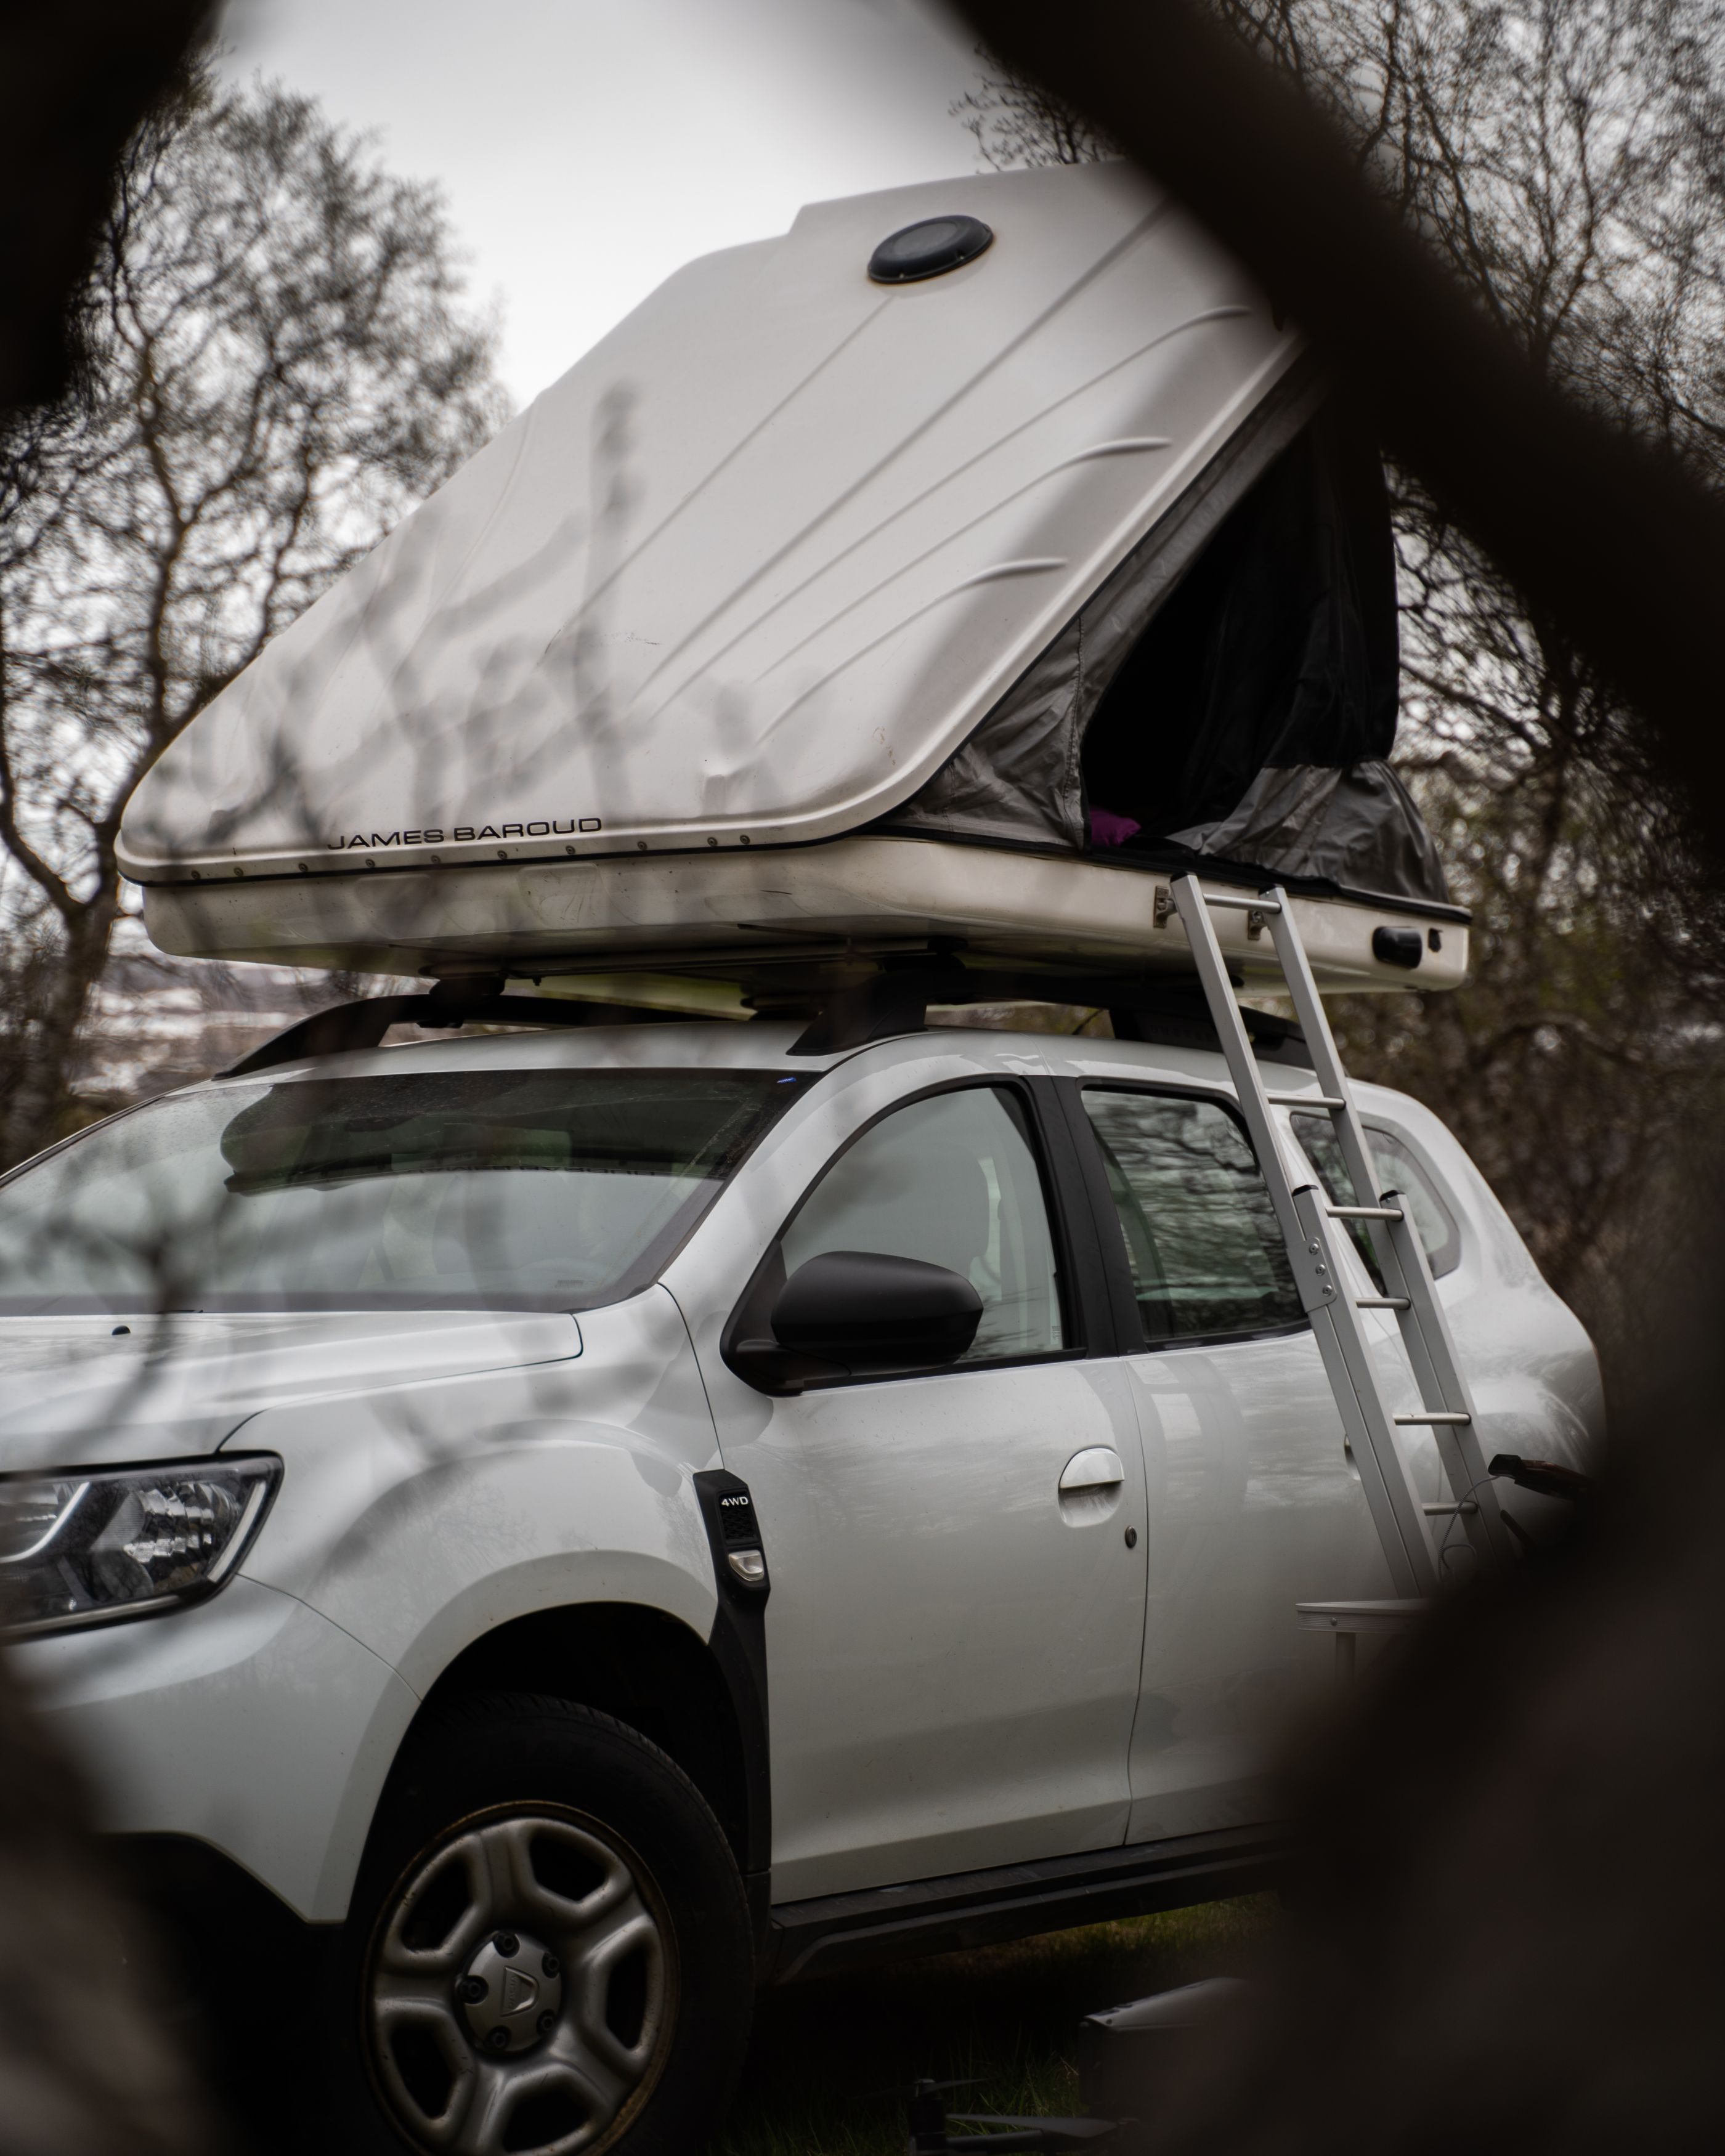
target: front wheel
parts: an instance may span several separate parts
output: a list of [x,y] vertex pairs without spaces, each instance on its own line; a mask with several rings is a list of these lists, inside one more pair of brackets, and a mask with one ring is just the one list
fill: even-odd
[[456,1702],[416,1736],[368,1856],[339,1985],[347,2027],[336,2032],[336,2144],[357,2153],[407,2147],[430,2156],[650,2156],[696,2147],[727,2099],[746,2040],[752,1999],[749,1930],[738,1870],[716,1819],[693,1784],[659,1748],[609,1717],[554,1698],[499,1697]]

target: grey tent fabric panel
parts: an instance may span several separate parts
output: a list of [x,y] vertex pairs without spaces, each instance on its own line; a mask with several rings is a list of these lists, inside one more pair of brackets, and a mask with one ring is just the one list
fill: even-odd
[[1080,764],[1082,730],[1074,721],[1081,675],[1082,615],[1046,649],[978,730],[890,822],[965,837],[1053,843],[1081,850],[1086,837]]
[[1348,767],[1301,766],[1266,768],[1259,774],[1235,809],[1220,820],[1169,834],[1170,842],[1204,856],[1255,863],[1284,875],[1329,880],[1344,887],[1447,904],[1448,887],[1436,846],[1407,789],[1387,762],[1363,759]]
[[885,825],[962,836],[1085,847],[1087,835],[1080,763],[1085,729],[1124,657],[1230,512],[1314,414],[1323,396],[1323,384],[1310,364],[1296,368],[1250,416],[1228,444],[1116,570],[943,767]]

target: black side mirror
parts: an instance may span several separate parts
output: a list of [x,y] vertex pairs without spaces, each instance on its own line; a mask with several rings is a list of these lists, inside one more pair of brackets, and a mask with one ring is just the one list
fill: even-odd
[[732,1351],[732,1365],[751,1382],[773,1390],[791,1389],[812,1382],[925,1368],[955,1362],[973,1342],[982,1317],[982,1300],[970,1281],[949,1269],[916,1260],[868,1252],[827,1252],[809,1260],[788,1279],[770,1312],[771,1340],[741,1340]]

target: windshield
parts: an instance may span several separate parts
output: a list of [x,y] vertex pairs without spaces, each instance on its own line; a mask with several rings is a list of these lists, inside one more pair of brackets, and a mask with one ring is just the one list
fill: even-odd
[[537,1070],[436,1072],[223,1086],[167,1099],[110,1122],[0,1185],[0,1313],[406,1308],[575,1309],[618,1298],[652,1279],[754,1141],[808,1081],[750,1072]]

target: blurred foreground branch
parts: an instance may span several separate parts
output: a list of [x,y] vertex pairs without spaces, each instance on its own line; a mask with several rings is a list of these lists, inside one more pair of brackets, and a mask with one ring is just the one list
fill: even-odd
[[211,2117],[180,2051],[141,2005],[158,1993],[157,1972],[132,1914],[113,1897],[93,1830],[88,1794],[39,1719],[28,1712],[8,1661],[0,1656],[0,2148],[6,2156],[200,2156],[218,2145]]
[[[1635,1253],[1692,1171],[1690,1130],[1716,1116],[1725,1083],[1716,1017],[1725,966],[1725,889],[1696,849],[1679,790],[1655,762],[1647,727],[1551,614],[1531,604],[1456,523],[1450,504],[1395,465],[1389,476],[1399,569],[1403,713],[1396,761],[1439,839],[1455,897],[1473,911],[1470,984],[1461,993],[1343,998],[1334,1013],[1353,1069],[1421,1098],[1463,1138],[1554,1286],[1589,1326],[1611,1379],[1633,1363],[1659,1296]],[[1507,336],[1540,381],[1681,464],[1703,490],[1725,495],[1725,377],[1717,358],[1725,308],[1725,6],[1715,0],[1205,0],[1209,10],[1325,116],[1365,183],[1413,229],[1477,314]],[[1076,162],[1118,152],[1043,85],[983,51],[981,85],[952,110],[991,167]]]
[[[1630,1392],[1619,1404],[1608,1497],[1568,1545],[1450,1602],[1310,1747],[1296,1792],[1308,1839],[1302,1895],[1252,2005],[1216,2026],[1205,2055],[1158,2107],[1154,2146],[1166,2156],[1426,2156],[1458,2146],[1527,2156],[1636,2148],[1700,2152],[1725,2138],[1717,2040],[1725,2007],[1717,1940],[1725,1902],[1716,1821],[1725,1805],[1725,1748],[1715,1705],[1725,1678],[1725,1582],[1715,1548],[1725,1468],[1717,1440],[1725,1355],[1718,1324],[1722,1173],[1716,1132],[1694,1116],[1681,1182],[1668,1180],[1638,1248],[1620,1254],[1620,1292],[1656,1316],[1635,1337]],[[1489,305],[1490,259],[1470,296],[1317,105],[1209,15],[1179,0],[1077,0],[1055,13],[1018,0],[963,0],[962,11],[1009,68],[1071,106],[1173,190],[1299,318],[1440,518],[1461,526],[1519,599],[1497,614],[1506,636],[1536,619],[1543,654],[1569,653],[1607,677],[1686,809],[1716,881],[1725,834],[1717,781],[1715,596],[1725,583],[1725,511],[1669,454],[1566,397]],[[1286,69],[1312,9],[1219,6]],[[1552,790],[1551,839],[1584,855],[1599,829],[1575,830],[1562,782]],[[1387,3],[1368,27],[1387,36],[1456,13]],[[1540,86],[1553,107],[1574,112],[1574,79],[1553,69]],[[1623,124],[1620,82],[1599,107],[1606,126]],[[1479,33],[1502,37],[1506,11],[1488,11]],[[1692,43],[1692,82],[1717,62]],[[1557,680],[1555,702],[1574,711],[1573,681]],[[1519,1018],[1482,1029],[1522,1039]]]

